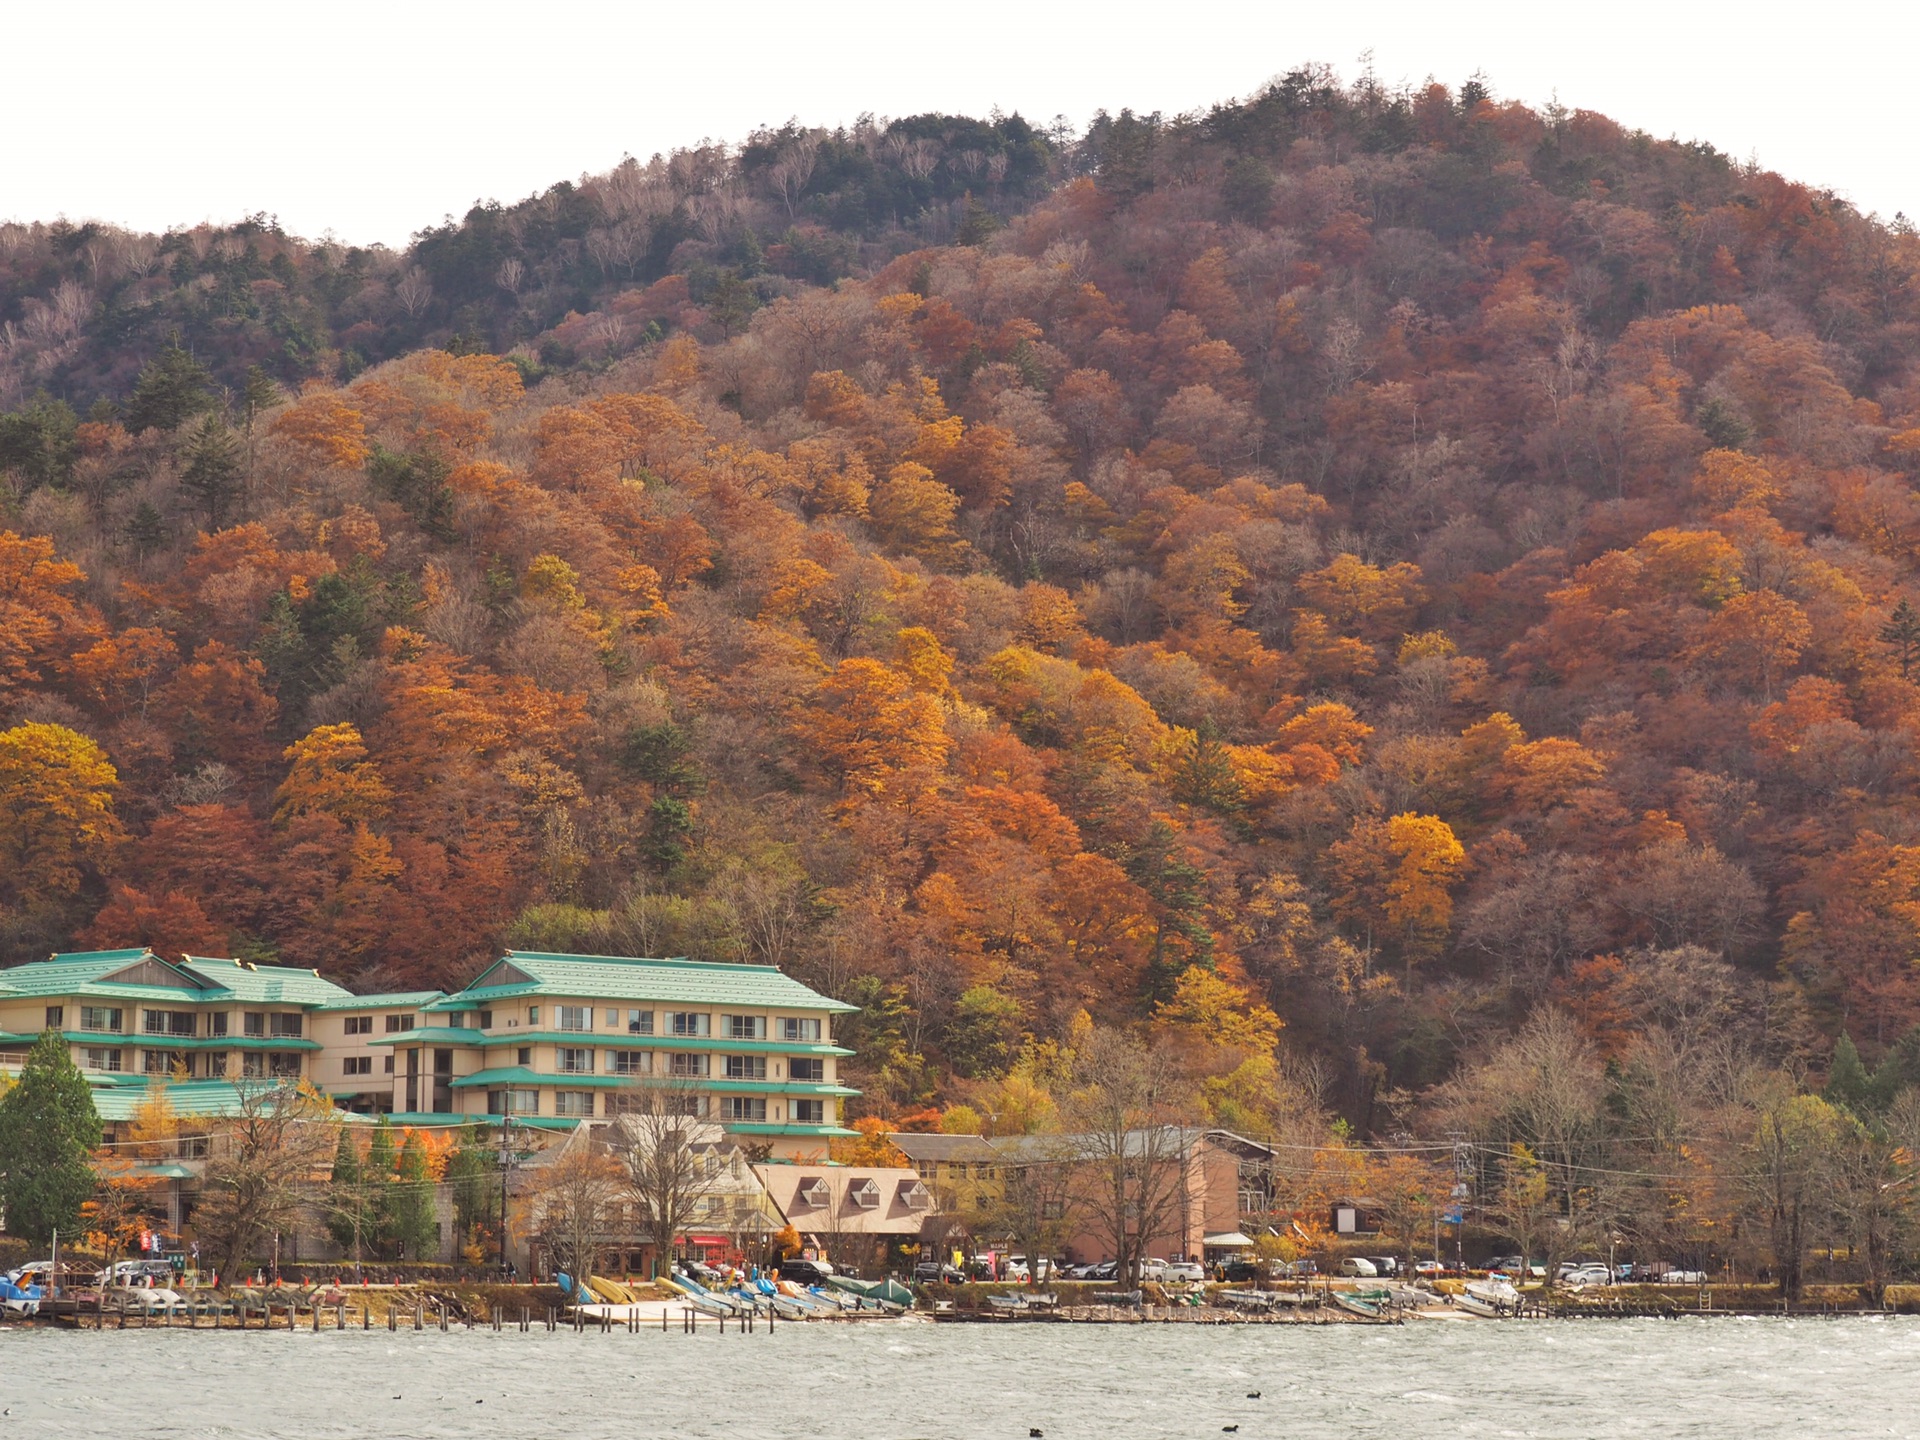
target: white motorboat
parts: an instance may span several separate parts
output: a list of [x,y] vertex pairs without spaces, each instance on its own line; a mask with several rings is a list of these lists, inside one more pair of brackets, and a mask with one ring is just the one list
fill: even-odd
[[1493,1276],[1488,1278],[1468,1281],[1456,1303],[1471,1313],[1491,1318],[1502,1318],[1517,1314],[1521,1299],[1518,1290],[1503,1277]]

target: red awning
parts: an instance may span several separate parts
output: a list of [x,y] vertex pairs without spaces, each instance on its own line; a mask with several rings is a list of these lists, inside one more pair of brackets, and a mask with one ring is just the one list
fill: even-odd
[[696,1235],[689,1238],[688,1243],[701,1247],[724,1247],[730,1245],[731,1241],[724,1237],[707,1235],[706,1236]]

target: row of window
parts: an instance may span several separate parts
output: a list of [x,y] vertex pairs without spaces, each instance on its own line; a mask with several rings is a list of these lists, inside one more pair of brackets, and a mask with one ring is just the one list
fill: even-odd
[[[674,1052],[667,1056],[664,1072],[678,1078],[708,1078],[715,1075],[732,1080],[766,1080],[769,1075],[768,1056],[720,1055],[717,1071],[713,1063],[716,1058],[705,1053]],[[650,1075],[655,1073],[655,1056],[651,1051],[606,1051],[602,1062],[605,1073],[616,1075]],[[563,1074],[595,1074],[597,1053],[588,1047],[556,1046],[556,1070]],[[814,1057],[787,1057],[787,1079],[816,1083],[825,1081],[825,1061]],[[522,1047],[520,1064],[529,1064],[530,1047]]]
[[[198,1033],[199,1012],[145,1009],[141,1011],[141,1034],[193,1039]],[[243,1017],[243,1034],[249,1037],[301,1038],[304,1016],[298,1013],[246,1012]],[[85,1005],[79,1007],[80,1030],[92,1033],[125,1033],[125,1012],[121,1007]],[[211,1038],[225,1037],[229,1032],[229,1013],[222,1011],[207,1013],[206,1035]],[[47,1028],[64,1029],[65,1006],[47,1006],[45,1012]]]
[[[152,1075],[182,1074],[187,1078],[223,1079],[229,1075],[230,1053],[225,1051],[199,1052],[144,1049],[139,1052],[141,1073]],[[240,1075],[247,1078],[298,1078],[303,1071],[299,1054],[249,1051],[241,1053]],[[127,1052],[118,1047],[82,1047],[82,1067],[96,1071],[117,1073],[125,1071]]]
[[[348,1035],[369,1035],[373,1033],[375,1017],[370,1014],[345,1017],[344,1033]],[[416,1026],[416,1017],[411,1014],[389,1014],[384,1017],[386,1034],[411,1032]]]
[[[564,1032],[590,1032],[599,1029],[636,1035],[665,1035],[684,1038],[713,1038],[715,1017],[707,1012],[656,1012],[651,1009],[573,1005],[553,1006],[555,1028]],[[722,1014],[719,1018],[719,1037],[736,1040],[764,1040],[769,1038],[769,1022],[765,1015]],[[820,1043],[823,1036],[823,1022],[817,1018],[783,1017],[771,1022],[772,1038],[793,1043]],[[495,1010],[483,1009],[476,1012],[479,1029],[494,1029]],[[527,1008],[527,1025],[537,1027],[541,1024],[542,1006],[532,1005]]]
[[[827,1124],[825,1101],[800,1099],[774,1103],[770,1111],[768,1099],[757,1096],[709,1096],[696,1094],[671,1097],[676,1110],[694,1117],[711,1116],[723,1122],[759,1123],[785,1118],[796,1124]],[[540,1115],[540,1090],[530,1088],[490,1090],[487,1094],[487,1113],[495,1115]],[[555,1090],[553,1115],[561,1117],[592,1117],[595,1113],[595,1092]],[[649,1097],[612,1092],[606,1095],[603,1114],[609,1116],[638,1111],[649,1103]]]

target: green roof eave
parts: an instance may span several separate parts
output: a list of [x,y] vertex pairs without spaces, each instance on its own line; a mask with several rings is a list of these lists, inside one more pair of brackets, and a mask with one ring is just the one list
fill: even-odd
[[849,1137],[857,1135],[857,1131],[840,1126],[749,1122],[732,1122],[724,1120],[720,1122],[727,1131],[744,1134],[767,1135],[785,1135],[819,1137]]
[[351,995],[314,1006],[315,1010],[332,1011],[372,1008],[423,1007],[443,997],[446,992],[438,990],[405,992],[365,995]]
[[619,1049],[697,1050],[815,1056],[851,1056],[852,1050],[824,1043],[738,1040],[631,1034],[621,1031],[590,1031],[512,1030],[489,1033],[470,1029],[430,1028],[372,1038],[368,1043],[378,1045],[414,1043],[461,1043],[483,1047],[513,1046],[540,1043]]
[[854,1097],[862,1093],[858,1090],[831,1083],[772,1080],[758,1081],[715,1076],[707,1079],[708,1088],[718,1093],[735,1092],[761,1094],[788,1094],[812,1096]]
[[368,1038],[361,1043],[374,1046],[388,1046],[412,1043],[433,1044],[463,1044],[476,1045],[482,1043],[480,1031],[455,1027],[441,1027],[427,1026],[408,1031],[399,1031]]
[[71,1043],[112,1048],[131,1046],[167,1050],[280,1050],[309,1051],[323,1048],[320,1042],[300,1037],[256,1037],[240,1036],[184,1037],[132,1032],[107,1032],[63,1031],[63,1037]]
[[[676,958],[597,956],[511,950],[475,978],[475,983],[435,1004],[436,1009],[465,1009],[496,999],[543,995],[587,1001],[649,1002],[666,1005],[790,1009],[848,1013],[858,1008],[822,995],[774,967]],[[495,985],[483,983],[502,966],[510,966],[528,978]]]
[[521,1067],[506,1067],[486,1070],[452,1080],[451,1088],[461,1089],[522,1086],[552,1086],[562,1088],[624,1088],[632,1083],[629,1077],[591,1074],[554,1074],[537,1072]]

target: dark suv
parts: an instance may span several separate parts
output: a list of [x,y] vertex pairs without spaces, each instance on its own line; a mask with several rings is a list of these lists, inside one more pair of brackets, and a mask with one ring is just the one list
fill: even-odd
[[1272,1271],[1266,1263],[1255,1260],[1238,1260],[1226,1264],[1221,1272],[1223,1280],[1230,1283],[1255,1283],[1272,1278]]
[[944,1283],[955,1284],[964,1283],[966,1277],[960,1270],[951,1265],[935,1261],[922,1261],[917,1263],[913,1272],[913,1278],[916,1283]]
[[832,1272],[831,1267],[822,1263],[801,1259],[788,1259],[780,1262],[778,1270],[781,1279],[805,1286],[824,1285]]

